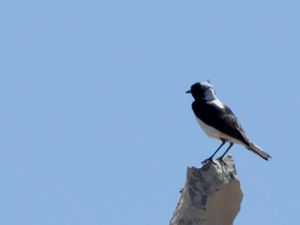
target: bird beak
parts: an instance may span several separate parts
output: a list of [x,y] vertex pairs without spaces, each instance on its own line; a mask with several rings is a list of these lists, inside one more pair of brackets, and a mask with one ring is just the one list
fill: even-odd
[[189,90],[184,93],[190,94],[191,92],[191,90]]

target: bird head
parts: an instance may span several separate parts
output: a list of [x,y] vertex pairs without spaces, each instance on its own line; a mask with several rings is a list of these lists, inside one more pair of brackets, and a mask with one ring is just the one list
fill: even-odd
[[191,93],[195,100],[202,100],[211,101],[217,98],[217,97],[212,85],[211,85],[210,81],[206,81],[204,82],[199,82],[195,83],[191,86],[190,90],[186,91],[186,93]]

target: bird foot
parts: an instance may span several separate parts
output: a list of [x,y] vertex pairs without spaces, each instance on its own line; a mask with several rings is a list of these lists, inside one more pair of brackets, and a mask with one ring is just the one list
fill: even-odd
[[212,157],[210,157],[201,162],[202,165],[206,164],[209,160],[212,164],[216,165],[216,163],[214,162]]
[[223,157],[218,158],[216,159],[221,163],[219,164],[224,165],[224,167],[228,168],[226,167],[228,167],[227,163],[223,160]]

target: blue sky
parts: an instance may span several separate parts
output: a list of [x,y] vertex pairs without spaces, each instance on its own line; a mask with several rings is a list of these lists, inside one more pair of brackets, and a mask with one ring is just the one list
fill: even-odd
[[276,225],[293,224],[298,220],[300,206],[299,157],[299,106],[300,60],[299,1],[195,1],[119,0],[105,1],[4,1],[0,3],[0,101],[1,105],[0,178],[0,224],[11,225],[133,225],[168,224],[179,198],[179,190],[184,186],[186,167],[199,166],[201,161],[209,156],[220,143],[205,136],[196,122],[190,106],[192,98],[184,93],[193,82],[210,79],[220,98],[235,112],[250,138],[274,157],[269,163],[243,148],[235,145],[230,152],[234,157],[244,194],[241,210],[234,224],[250,225],[255,223]]

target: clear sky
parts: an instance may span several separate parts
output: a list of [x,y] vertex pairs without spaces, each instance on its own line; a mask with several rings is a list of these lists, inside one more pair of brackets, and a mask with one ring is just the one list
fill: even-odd
[[184,93],[193,82],[210,79],[220,98],[235,112],[250,138],[274,157],[268,163],[244,148],[235,145],[230,152],[234,157],[244,193],[241,211],[235,221],[236,225],[268,224],[273,225],[296,224],[299,220],[300,201],[299,126],[300,103],[299,99],[300,67],[300,1],[273,1],[269,0],[237,1],[167,0],[53,1],[23,1],[13,0],[0,2],[0,114],[1,118],[0,165],[0,225],[163,225],[168,224],[180,195],[179,191],[184,185],[187,166],[200,166],[200,162],[212,154],[220,142],[209,138],[202,132],[195,119],[190,106],[192,98]]

